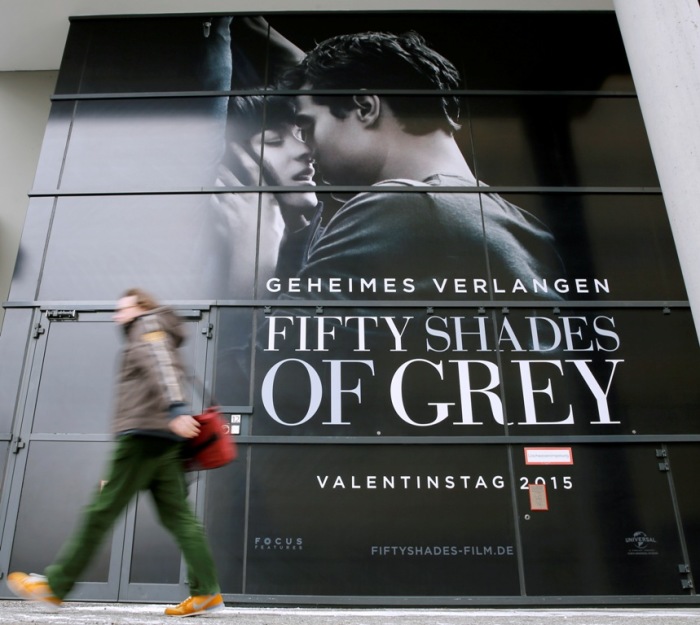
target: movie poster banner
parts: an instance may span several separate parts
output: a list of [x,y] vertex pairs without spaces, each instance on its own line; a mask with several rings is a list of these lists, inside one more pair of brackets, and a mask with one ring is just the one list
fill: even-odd
[[[699,363],[696,351],[684,348],[694,339],[692,318],[686,310],[638,309],[530,309],[394,308],[355,309],[325,307],[320,315],[313,309],[291,309],[257,314],[252,433],[258,435],[369,436],[410,436],[585,435],[698,434],[698,421],[687,416],[698,397],[692,380]],[[234,382],[227,384],[222,372],[216,394],[241,402],[241,388],[248,388],[246,357],[253,361],[249,346],[239,350],[240,364],[226,345],[221,360],[230,364],[224,369]],[[222,317],[240,323],[244,314]]]
[[445,446],[285,446],[260,445],[252,451],[251,460],[255,477],[251,483],[248,590],[254,593],[335,594],[341,585],[349,595],[496,595],[517,593],[519,586],[514,521],[505,448]]
[[[545,449],[511,445],[276,445],[256,445],[250,452],[249,516],[250,530],[245,543],[248,566],[246,591],[253,594],[335,595],[341,587],[344,594],[359,596],[499,597],[526,594],[533,596],[680,594],[676,566],[683,558],[679,537],[670,521],[671,499],[664,474],[658,471],[654,446],[574,445]],[[546,506],[536,505],[530,493],[537,486],[545,493]],[[551,462],[555,451],[568,454],[568,462]],[[231,497],[222,493],[216,505],[222,506]],[[610,479],[623,466],[624,479]],[[517,572],[520,565],[524,572],[524,585]],[[649,496],[638,498],[640,488]]]
[[239,462],[206,476],[204,515],[225,594],[259,596],[439,598],[646,595],[679,596],[678,567],[700,554],[690,532],[700,521],[689,480],[698,470],[692,438],[700,435],[697,339],[675,248],[617,23],[612,13],[423,12],[75,18],[66,47],[10,299],[105,305],[136,284],[193,318],[201,314],[207,352],[198,361],[218,403],[241,418]]

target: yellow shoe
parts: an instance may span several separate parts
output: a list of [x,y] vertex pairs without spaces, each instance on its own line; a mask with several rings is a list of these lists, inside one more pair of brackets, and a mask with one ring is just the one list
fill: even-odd
[[55,596],[46,579],[43,575],[32,574],[28,574],[20,572],[13,572],[8,575],[7,582],[8,588],[16,595],[24,599],[45,603],[55,608],[61,606],[62,600]]
[[179,617],[183,617],[194,616],[219,610],[224,608],[224,602],[221,593],[210,595],[204,595],[189,597],[177,606],[166,608],[165,615]]

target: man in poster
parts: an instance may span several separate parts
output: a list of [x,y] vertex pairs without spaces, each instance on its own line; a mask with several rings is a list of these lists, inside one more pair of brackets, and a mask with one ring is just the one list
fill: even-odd
[[[470,299],[488,299],[497,283],[511,292],[532,293],[534,282],[548,284],[564,275],[551,233],[536,218],[492,193],[473,193],[478,184],[452,133],[458,128],[459,102],[455,96],[389,96],[372,94],[372,90],[400,89],[453,91],[459,87],[459,75],[452,63],[427,46],[419,34],[362,33],[338,36],[322,42],[282,79],[284,86],[293,89],[358,89],[357,95],[327,97],[301,94],[297,99],[297,120],[325,181],[334,185],[376,185],[378,191],[354,195],[323,226],[320,213],[303,229],[285,233],[278,260],[278,275],[297,275],[292,285],[276,284],[282,296],[295,298],[428,299],[439,297],[456,279],[480,279],[484,292]],[[426,192],[382,191],[381,187],[426,187]],[[560,295],[547,288],[534,296],[559,300]],[[441,192],[435,187],[452,187],[465,192]]]
[[[512,293],[543,300],[560,301],[561,295],[551,287],[536,291],[535,284],[550,285],[565,275],[550,232],[536,218],[493,193],[483,193],[455,139],[460,101],[448,92],[459,88],[459,75],[452,63],[427,46],[418,33],[399,35],[372,32],[334,37],[321,43],[281,79],[288,89],[346,89],[357,93],[333,97],[302,94],[296,97],[296,122],[324,180],[332,185],[371,186],[377,189],[352,196],[326,221],[322,204],[305,226],[294,230],[288,215],[277,264],[277,279],[266,283],[283,301],[326,300],[434,300],[449,297],[473,301],[493,298],[498,284]],[[350,315],[310,317],[305,310],[278,309],[259,332],[261,378],[260,401],[271,418],[282,425],[302,424],[314,414],[331,414],[325,425],[346,425],[341,408],[343,393],[354,393],[362,409],[367,410],[366,395],[342,386],[340,368],[360,368],[377,392],[372,406],[384,415],[396,412],[404,422],[417,427],[436,426],[448,418],[447,406],[463,391],[461,423],[476,423],[470,399],[479,392],[490,402],[479,418],[502,426],[505,422],[500,399],[491,391],[501,383],[495,362],[462,363],[460,380],[425,359],[439,352],[490,351],[486,317],[470,319],[476,327],[456,329],[456,345],[432,344],[433,322],[449,324],[451,319],[428,320],[413,311],[377,314],[364,306]],[[437,415],[412,417],[412,407],[425,404],[424,381],[413,380],[427,367],[438,367],[436,378],[450,377],[441,392],[442,406]],[[536,336],[520,342],[509,327],[499,330],[499,351],[512,342],[516,352],[538,351]],[[446,95],[378,95],[371,92],[391,89],[440,91]],[[482,285],[481,291],[467,290],[464,295],[449,291],[459,282]],[[300,374],[298,383],[280,384],[281,376],[289,383],[293,371]],[[460,345],[463,335],[477,342],[468,348]],[[280,197],[280,210],[291,210]],[[370,353],[381,354],[381,361],[370,359]],[[286,419],[281,413],[306,416]],[[557,346],[547,345],[550,358]]]

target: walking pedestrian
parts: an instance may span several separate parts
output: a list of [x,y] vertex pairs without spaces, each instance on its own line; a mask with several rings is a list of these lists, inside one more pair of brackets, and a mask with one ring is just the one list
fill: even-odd
[[112,425],[116,440],[105,483],[94,495],[72,537],[64,545],[54,563],[47,567],[44,575],[12,572],[6,581],[11,591],[23,598],[59,607],[85,569],[118,516],[139,491],[148,490],[153,497],[160,522],[174,537],[186,560],[191,596],[178,605],[164,610],[167,616],[194,616],[224,608],[211,551],[203,529],[187,500],[187,491],[180,451],[184,440],[196,436],[200,427],[191,414],[183,393],[184,369],[177,349],[185,340],[183,324],[171,309],[159,305],[151,295],[138,288],[131,288],[118,300],[113,320],[122,328],[125,340],[116,386],[116,403]]

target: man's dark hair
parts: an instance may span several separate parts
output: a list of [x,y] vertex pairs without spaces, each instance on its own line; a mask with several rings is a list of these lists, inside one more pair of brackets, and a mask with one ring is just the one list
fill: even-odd
[[286,96],[272,95],[268,96],[258,95],[234,96],[229,97],[228,110],[227,139],[242,143],[247,141],[254,135],[262,132],[263,128],[270,129],[276,129],[285,124],[294,124],[294,105],[293,98]]
[[[451,62],[429,47],[422,36],[413,31],[400,35],[378,32],[361,33],[335,36],[318,44],[298,66],[288,71],[281,79],[282,87],[290,89],[351,89],[364,90],[370,93],[373,89],[430,90],[454,90],[460,87],[460,74]],[[459,100],[456,96],[415,95],[411,96],[383,96],[408,133],[423,134],[441,128],[450,133],[459,127]],[[329,106],[333,116],[343,118],[354,108],[352,96],[313,96],[314,103]]]

